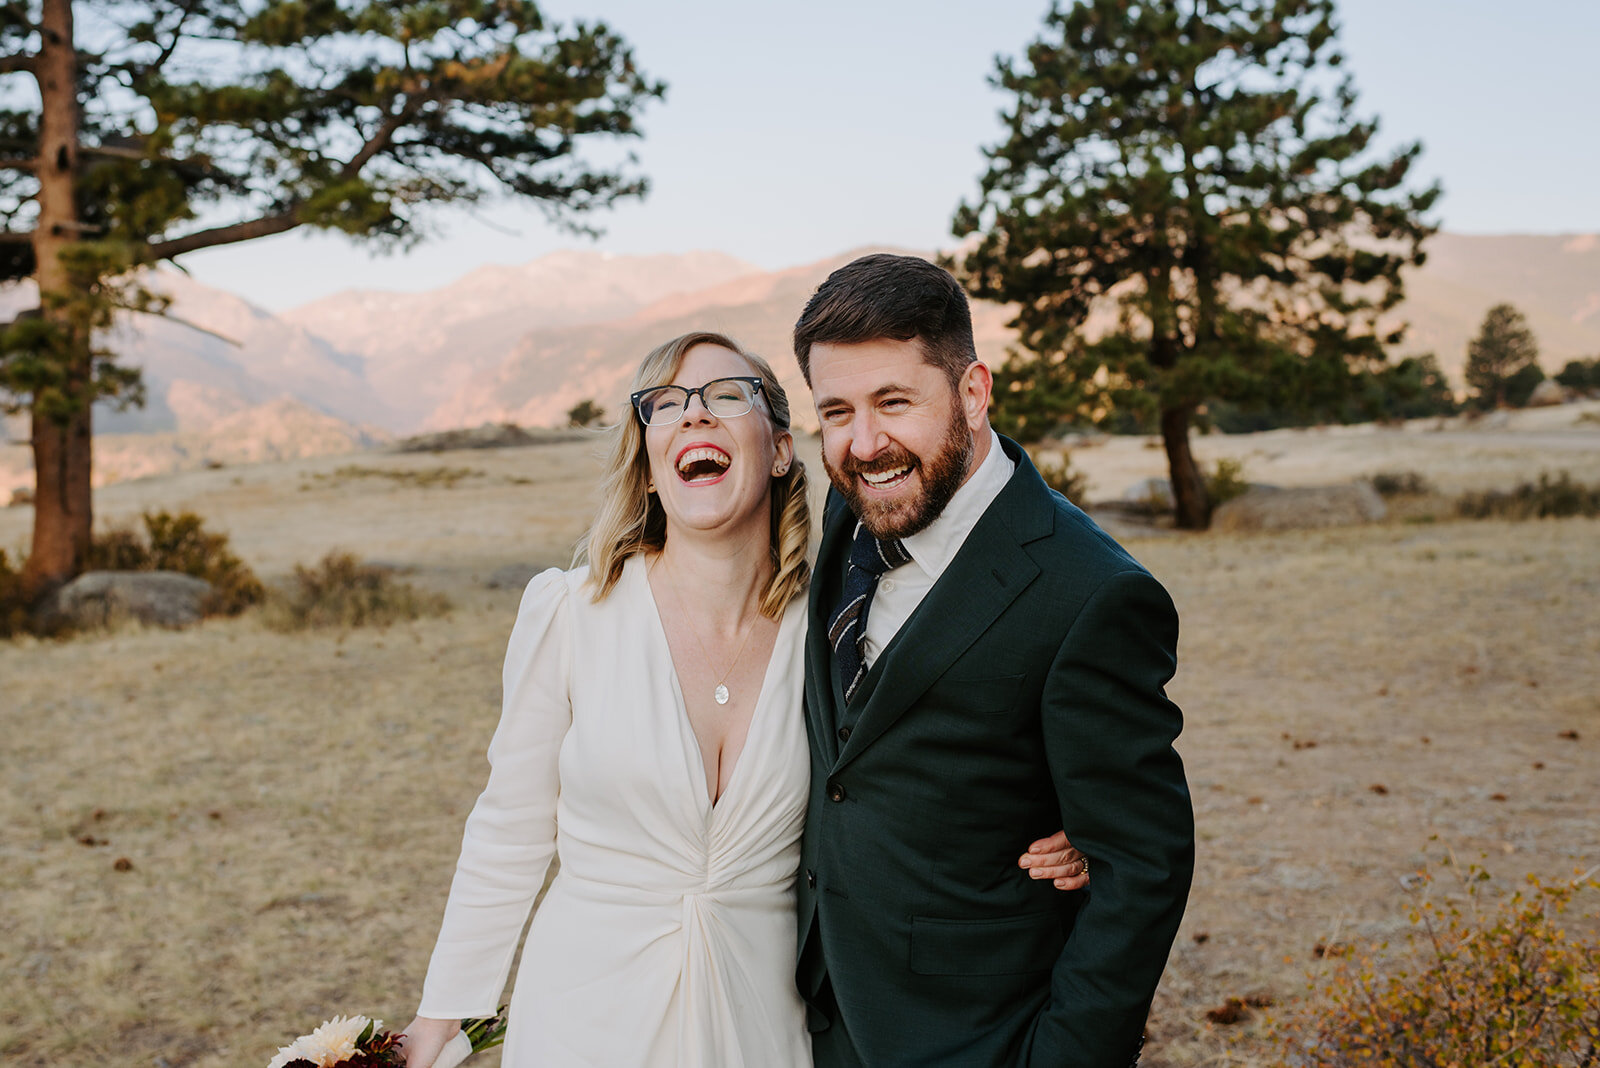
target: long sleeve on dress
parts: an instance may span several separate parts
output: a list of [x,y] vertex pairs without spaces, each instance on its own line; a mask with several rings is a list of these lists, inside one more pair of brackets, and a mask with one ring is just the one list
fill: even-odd
[[568,683],[572,659],[568,576],[556,568],[537,575],[525,589],[504,662],[502,716],[489,748],[490,776],[466,823],[460,856],[425,983],[419,1014],[430,1018],[455,1019],[489,1015],[498,1008],[521,933],[555,852],[559,752],[572,720]]

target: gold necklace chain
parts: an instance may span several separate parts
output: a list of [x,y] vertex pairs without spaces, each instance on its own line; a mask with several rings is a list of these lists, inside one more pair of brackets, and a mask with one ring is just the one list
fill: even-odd
[[[713,698],[718,705],[725,705],[729,702],[731,695],[725,683],[726,678],[737,665],[755,628],[756,618],[752,618],[745,628],[744,637],[727,669],[722,672],[713,691]],[[664,575],[664,580],[683,621],[698,645],[706,666],[715,672],[714,664],[700,635],[683,606],[682,600],[673,581]],[[650,566],[652,571],[661,556],[657,556]]]

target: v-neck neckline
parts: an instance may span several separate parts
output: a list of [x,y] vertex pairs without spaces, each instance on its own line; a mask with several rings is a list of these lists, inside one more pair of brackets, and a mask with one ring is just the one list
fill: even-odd
[[669,668],[670,682],[680,730],[685,733],[689,751],[699,760],[691,779],[699,784],[692,792],[713,815],[722,807],[741,782],[747,755],[752,748],[759,728],[763,726],[765,718],[761,713],[768,701],[775,665],[798,606],[804,608],[804,598],[795,598],[786,607],[764,669],[761,685],[751,711],[744,744],[735,760],[726,788],[714,799],[706,785],[704,752],[689,717],[681,683],[660,608],[649,580],[649,569],[643,553],[631,557],[626,566],[633,569],[651,608],[655,633]]

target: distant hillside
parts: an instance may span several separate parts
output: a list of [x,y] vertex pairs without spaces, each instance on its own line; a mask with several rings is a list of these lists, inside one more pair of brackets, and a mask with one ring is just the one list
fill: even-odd
[[[612,411],[625,402],[626,384],[639,359],[658,343],[692,329],[710,329],[727,333],[773,362],[793,396],[797,424],[814,425],[807,395],[790,352],[792,322],[817,285],[836,267],[869,250],[862,249],[823,261],[778,272],[751,273],[710,289],[666,298],[619,322],[592,324],[579,329],[539,330],[526,334],[503,362],[475,374],[425,421],[434,429],[510,420],[528,425],[556,425],[577,402],[592,397]],[[1490,305],[1507,300],[1522,309],[1539,339],[1544,367],[1553,372],[1571,358],[1600,354],[1600,237],[1474,237],[1441,233],[1431,244],[1427,264],[1407,277],[1408,297],[1401,314],[1412,326],[1397,355],[1432,351],[1449,376],[1460,385],[1467,344]],[[987,303],[974,304],[974,327],[980,357],[1000,363],[1014,342],[1006,309]]]
[[[368,383],[363,359],[230,293],[206,286],[175,270],[154,270],[149,285],[172,298],[170,316],[124,315],[100,341],[127,364],[143,369],[147,396],[146,406],[121,413],[102,407],[95,416],[97,433],[201,432],[226,415],[289,394],[310,407],[349,423],[389,425],[395,416]],[[0,291],[0,318],[38,303],[31,282]]]
[[1468,341],[1475,336],[1486,311],[1495,304],[1509,301],[1526,315],[1540,345],[1542,366],[1550,373],[1559,370],[1568,360],[1600,355],[1600,234],[1475,236],[1441,233],[1428,243],[1426,265],[1408,274],[1406,300],[1400,311],[1412,326],[1401,353],[1434,352],[1445,371],[1460,385]]
[[485,266],[444,287],[421,293],[349,290],[284,313],[283,318],[364,359],[369,384],[396,415],[390,426],[408,431],[459,390],[475,374],[502,363],[526,333],[622,319],[672,293],[701,290],[759,270],[753,266],[718,252],[693,252],[680,255],[621,256],[589,251],[562,251],[519,266]]
[[[387,444],[392,437],[382,430],[354,425],[309,407],[295,398],[286,396],[224,414],[203,429],[174,432],[108,433],[95,435],[93,483],[97,486],[217,465],[243,464],[354,452]],[[6,503],[15,489],[33,487],[31,452],[17,433],[13,444],[0,448],[0,507]]]
[[[505,420],[528,425],[557,425],[569,409],[585,398],[597,398],[613,417],[625,402],[632,371],[647,352],[668,339],[697,329],[724,333],[772,362],[790,396],[795,422],[803,426],[815,426],[810,397],[792,355],[791,335],[795,317],[822,280],[836,268],[873,249],[859,249],[822,261],[781,271],[751,274],[700,292],[675,295],[651,305],[623,321],[574,329],[530,332],[501,364],[478,374],[428,418],[426,426],[437,429]],[[1002,307],[984,304],[975,308],[974,327],[981,354],[999,359],[1011,338]]]
[[[278,316],[170,270],[156,272],[157,283],[175,298],[172,318],[126,317],[105,341],[129,363],[144,368],[150,403],[142,410],[97,415],[98,432],[206,433],[233,416],[286,396],[349,427],[349,434],[405,433],[511,420],[530,425],[557,425],[578,401],[592,397],[614,412],[625,401],[626,383],[639,357],[664,340],[691,329],[723,330],[771,360],[794,392],[796,421],[810,425],[810,404],[790,355],[789,334],[795,317],[820,280],[858,252],[779,271],[766,271],[717,252],[639,257],[567,250],[516,267],[486,266],[440,289],[418,293],[349,290]],[[1432,351],[1459,385],[1466,345],[1490,305],[1507,300],[1526,312],[1551,372],[1571,358],[1600,355],[1600,235],[1478,237],[1441,233],[1430,244],[1427,264],[1410,274],[1403,314],[1413,325],[1398,354]],[[1002,362],[1012,339],[1004,308],[980,303],[974,309],[979,353],[990,362]],[[0,289],[0,320],[37,301],[29,285]],[[11,420],[7,429],[13,439],[25,436],[26,428]],[[248,432],[280,440],[260,426]]]

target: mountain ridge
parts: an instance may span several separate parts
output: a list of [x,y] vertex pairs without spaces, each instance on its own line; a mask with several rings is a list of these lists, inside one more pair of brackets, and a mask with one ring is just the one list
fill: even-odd
[[[234,429],[282,444],[283,435],[269,427],[273,402],[286,395],[326,420],[312,438],[329,448],[395,434],[504,421],[559,426],[572,406],[589,398],[616,413],[638,359],[669,337],[695,329],[720,330],[769,359],[792,394],[797,425],[813,425],[808,394],[789,353],[791,324],[815,287],[834,268],[867,251],[907,251],[866,245],[832,257],[770,271],[716,251],[631,256],[567,249],[518,265],[484,265],[441,287],[420,293],[351,289],[276,315],[237,295],[205,285],[168,268],[152,271],[151,282],[174,298],[171,317],[121,316],[105,341],[145,373],[149,402],[144,410],[96,413],[99,433],[206,434],[244,411],[259,413]],[[1407,297],[1400,313],[1412,326],[1394,356],[1433,351],[1452,382],[1461,383],[1466,345],[1490,305],[1508,301],[1524,311],[1540,343],[1542,365],[1551,373],[1568,360],[1600,355],[1600,233],[1469,235],[1440,233],[1429,242],[1427,263],[1406,273]],[[974,302],[974,328],[980,357],[1000,363],[1015,342],[1004,306]],[[27,283],[0,290],[0,318],[37,303]],[[26,436],[25,421],[9,420],[13,443]],[[305,428],[303,412],[287,422]]]

